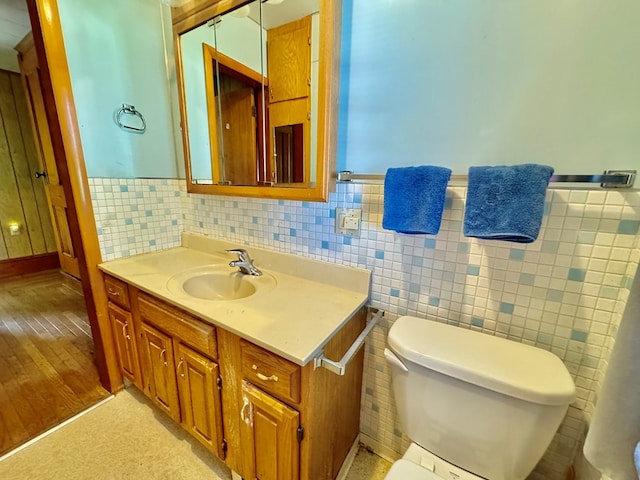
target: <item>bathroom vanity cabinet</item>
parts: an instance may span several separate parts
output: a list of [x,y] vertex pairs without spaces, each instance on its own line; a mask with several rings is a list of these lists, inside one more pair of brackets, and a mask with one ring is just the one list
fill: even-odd
[[[277,480],[307,479],[312,480],[335,479],[358,435],[363,359],[363,348],[350,362],[345,375],[341,376],[322,368],[314,369],[313,361],[298,364],[227,329],[214,325],[127,282],[105,274],[113,332],[122,374],[149,397],[155,405],[183,427],[244,479]],[[338,361],[364,328],[366,313],[362,307],[323,346],[324,357]]]

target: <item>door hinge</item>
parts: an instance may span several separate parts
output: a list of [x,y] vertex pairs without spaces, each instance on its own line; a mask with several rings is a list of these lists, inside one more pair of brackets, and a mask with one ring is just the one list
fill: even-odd
[[218,390],[221,390],[222,388],[223,381],[221,376],[219,375],[217,378],[216,383]]
[[303,440],[304,436],[304,430],[303,426],[299,426],[297,429],[297,438],[298,442],[301,442]]
[[226,440],[223,440],[221,443],[221,449],[224,457],[226,457],[227,449],[228,451],[228,446]]
[[252,115],[253,117],[257,118],[257,108],[254,104],[251,108],[252,110]]

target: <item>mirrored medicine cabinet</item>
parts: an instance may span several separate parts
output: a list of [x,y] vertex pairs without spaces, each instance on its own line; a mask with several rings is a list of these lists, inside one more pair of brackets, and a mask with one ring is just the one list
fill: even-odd
[[188,192],[299,200],[327,201],[329,191],[333,190],[337,132],[340,33],[341,29],[341,0],[193,0],[172,9],[172,14],[187,186]]

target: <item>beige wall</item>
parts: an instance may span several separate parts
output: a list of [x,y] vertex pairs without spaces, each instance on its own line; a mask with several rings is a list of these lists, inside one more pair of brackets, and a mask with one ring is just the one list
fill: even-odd
[[[39,170],[37,155],[22,83],[20,75],[0,69],[0,260],[32,256],[57,251],[47,203],[43,179],[35,179],[34,173]],[[10,235],[10,224],[19,224],[20,235]]]

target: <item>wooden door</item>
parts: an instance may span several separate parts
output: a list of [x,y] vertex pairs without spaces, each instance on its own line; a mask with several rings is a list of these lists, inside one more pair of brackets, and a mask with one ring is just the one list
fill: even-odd
[[299,442],[298,437],[299,413],[281,402],[263,392],[248,382],[242,381],[242,393],[243,407],[240,413],[242,421],[241,425],[247,434],[241,437],[250,439],[250,445],[242,445],[242,449],[245,454],[252,456],[252,470],[247,477],[251,479],[266,480],[294,480],[299,478]]
[[257,180],[257,173],[256,156],[257,152],[256,133],[256,118],[257,114],[253,88],[248,87],[224,93],[221,97],[222,123],[222,138],[223,144],[225,181],[229,181],[234,185],[255,185]]
[[133,322],[131,313],[109,302],[108,307],[108,313],[112,326],[117,357],[123,375],[129,379],[133,384],[142,389],[137,344],[135,335],[133,329]]
[[217,364],[182,344],[178,344],[176,350],[176,371],[178,375],[178,381],[183,427],[210,450],[224,460],[224,452],[222,446],[223,437],[220,392],[218,388],[219,369]]
[[181,421],[173,350],[171,338],[145,323],[142,323],[142,333],[145,362],[143,374],[147,385],[145,391],[155,404],[177,422]]
[[311,96],[311,17],[308,16],[293,22],[268,30],[267,35],[269,94],[269,101],[272,103]]
[[80,278],[80,272],[77,255],[73,243],[69,226],[69,218],[65,193],[58,174],[55,157],[40,80],[40,71],[36,51],[32,39],[21,44],[21,52],[19,56],[21,72],[23,77],[28,106],[31,114],[32,124],[41,171],[41,177],[45,185],[58,253],[62,270],[76,278]]

